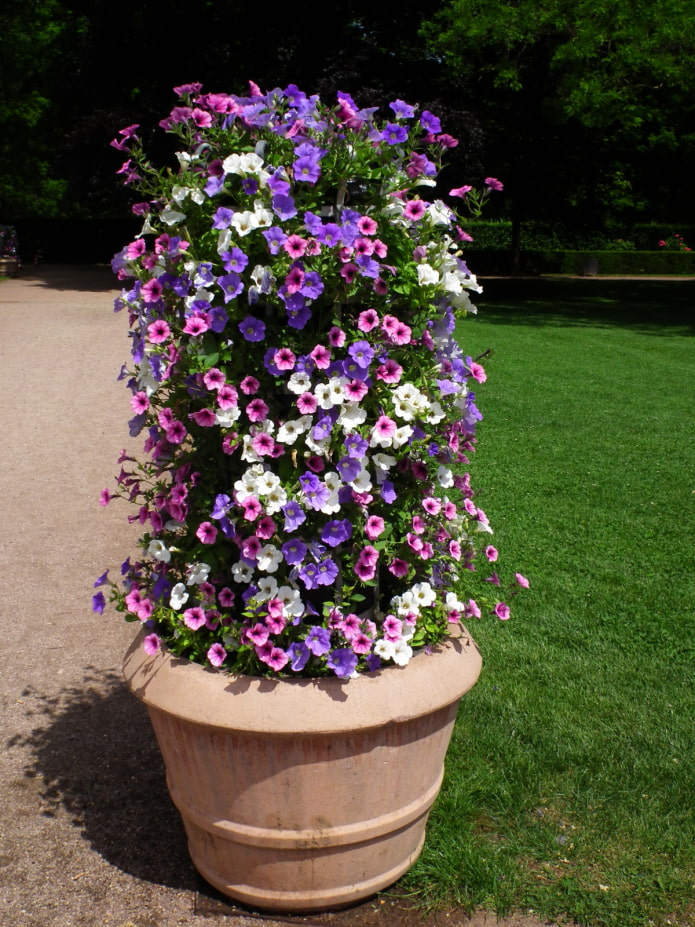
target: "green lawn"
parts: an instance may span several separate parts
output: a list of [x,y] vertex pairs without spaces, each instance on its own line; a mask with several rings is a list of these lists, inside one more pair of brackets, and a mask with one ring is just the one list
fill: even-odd
[[405,884],[426,903],[480,905],[502,912],[510,907],[588,925],[619,927],[695,923],[695,452],[693,405],[695,393],[695,284],[682,281],[490,280],[478,302],[480,315],[464,322],[458,332],[466,354],[494,350],[485,364],[489,379],[476,393],[484,418],[471,468],[481,505],[490,517],[503,565],[527,575],[532,588],[515,601],[510,622],[480,621],[470,627],[484,654],[483,675],[474,690],[464,698],[448,761],[446,784],[431,817],[427,847]]

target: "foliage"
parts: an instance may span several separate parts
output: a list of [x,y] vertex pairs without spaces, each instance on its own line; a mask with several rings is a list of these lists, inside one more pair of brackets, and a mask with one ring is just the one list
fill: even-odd
[[[147,197],[133,209],[145,218],[143,234],[117,254],[113,266],[126,285],[115,306],[129,314],[133,364],[123,375],[132,394],[131,435],[146,434],[141,460],[123,453],[116,493],[135,505],[144,531],[139,559],[123,564],[123,586],[100,577],[127,618],[147,624],[146,648],[154,652],[164,640],[175,654],[246,673],[289,672],[346,676],[386,663],[407,664],[414,649],[443,640],[452,625],[485,609],[506,621],[510,606],[490,595],[501,582],[495,571],[484,581],[474,567],[497,561],[486,514],[478,507],[465,470],[479,416],[470,384],[486,380],[483,366],[462,352],[452,334],[454,323],[473,309],[468,292],[481,289],[460,255],[460,242],[468,238],[451,206],[419,195],[433,191],[441,158],[457,141],[442,131],[437,116],[396,99],[385,122],[341,92],[332,109],[292,86],[263,95],[252,83],[249,97],[207,94],[196,84],[178,87],[179,102],[161,124],[177,141],[178,170],[153,168],[132,125],[121,131],[113,146],[128,155],[118,173]],[[477,216],[486,198],[503,184],[490,176],[479,194],[467,185],[449,191]],[[102,612],[106,597],[95,594],[94,609]],[[510,595],[528,583],[518,574]]]

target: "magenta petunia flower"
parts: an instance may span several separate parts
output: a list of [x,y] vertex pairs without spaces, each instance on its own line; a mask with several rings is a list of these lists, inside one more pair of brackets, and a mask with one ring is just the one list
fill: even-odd
[[374,235],[376,232],[378,227],[376,221],[372,218],[368,216],[362,216],[357,222],[357,226],[360,232],[364,235]]
[[411,200],[406,204],[404,211],[404,217],[412,222],[420,221],[427,211],[427,207],[424,201],[417,199]]
[[371,308],[360,312],[357,325],[358,329],[363,332],[369,332],[379,324],[379,317],[375,309]]
[[331,358],[331,353],[329,349],[323,345],[316,345],[309,354],[319,369],[326,369],[330,366]]
[[498,552],[496,548],[492,545],[488,545],[485,549],[485,554],[489,562],[496,562],[498,558]]
[[372,515],[368,517],[365,527],[365,533],[372,541],[382,534],[385,529],[384,519],[379,516]]
[[495,604],[494,612],[496,616],[502,620],[507,620],[510,616],[510,610],[509,606],[502,602]]
[[303,414],[312,414],[316,411],[318,404],[316,397],[311,392],[305,392],[299,396],[296,402],[298,410]]
[[401,379],[403,372],[403,368],[393,358],[388,358],[385,362],[377,368],[376,374],[376,378],[388,384],[397,384]]
[[249,402],[246,408],[246,412],[249,419],[255,423],[264,421],[268,417],[269,407],[261,398],[255,398]]
[[100,494],[99,503],[102,507],[106,507],[109,503],[111,499],[111,495],[108,488],[104,488]]
[[519,573],[515,573],[515,579],[519,586],[523,588],[529,588],[529,580]]
[[171,334],[170,328],[168,324],[165,320],[159,319],[149,325],[147,330],[148,332],[148,339],[151,344],[160,344],[168,340]]
[[300,258],[305,254],[308,242],[307,240],[298,235],[294,234],[289,236],[283,243],[282,248],[294,259]]
[[158,635],[154,633],[146,635],[143,640],[143,648],[147,654],[151,656],[157,653],[161,646],[161,641]]
[[249,375],[244,378],[239,385],[242,392],[247,395],[254,395],[260,389],[260,382],[254,377]]
[[207,659],[214,667],[220,667],[224,662],[227,656],[227,652],[221,644],[216,643],[211,646],[207,652]]
[[163,290],[162,285],[157,278],[152,278],[145,283],[142,288],[143,299],[145,303],[149,304],[156,303],[161,297]]
[[217,368],[213,367],[208,370],[203,376],[203,381],[208,390],[217,391],[227,382],[223,372]]
[[460,187],[449,190],[449,196],[461,198],[465,198],[468,192],[472,191],[472,186],[468,185],[465,185]]
[[225,587],[218,593],[218,600],[221,606],[228,608],[233,606],[235,599],[235,594],[229,587]]
[[341,347],[344,345],[346,338],[345,332],[337,326],[334,326],[329,330],[328,337],[329,344],[333,347]]
[[280,348],[275,354],[273,360],[278,369],[283,370],[291,370],[294,368],[296,361],[296,356],[291,349],[284,347],[286,348]]
[[469,365],[470,372],[473,377],[477,382],[482,383],[486,382],[487,376],[483,366],[475,362],[471,362]]
[[485,185],[492,191],[502,191],[504,188],[502,182],[495,178],[491,177],[487,177],[484,181]]
[[409,564],[404,560],[400,558],[394,558],[388,566],[388,569],[395,577],[402,578],[408,575],[409,569]]
[[218,530],[211,522],[202,522],[196,530],[196,535],[202,544],[213,544],[217,538]]
[[183,616],[184,624],[193,631],[197,630],[204,625],[206,619],[204,609],[198,606],[184,610]]

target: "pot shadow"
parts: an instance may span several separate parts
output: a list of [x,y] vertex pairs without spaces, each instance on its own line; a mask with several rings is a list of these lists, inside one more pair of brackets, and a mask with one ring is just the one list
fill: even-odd
[[25,776],[43,782],[39,790],[44,816],[56,818],[63,809],[97,853],[118,869],[137,878],[172,888],[192,890],[197,886],[197,878],[188,854],[185,833],[178,812],[168,796],[163,762],[145,708],[133,697],[119,675],[86,667],[83,685],[63,689],[58,696],[50,697],[28,688],[21,695],[33,704],[32,714],[38,723],[28,736],[15,736],[7,745],[29,749]]

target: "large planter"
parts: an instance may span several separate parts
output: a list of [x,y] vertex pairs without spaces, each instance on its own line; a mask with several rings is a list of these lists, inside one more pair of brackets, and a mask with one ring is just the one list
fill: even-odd
[[444,760],[461,696],[475,684],[483,662],[475,644],[465,632],[428,653],[418,653],[405,668],[394,667],[351,679],[271,679],[233,676],[173,657],[163,649],[153,656],[145,655],[139,634],[126,654],[123,673],[132,691],[147,707],[164,760],[171,797],[181,813],[194,866],[206,880],[229,897],[254,908],[295,913],[334,909],[358,902],[395,882],[415,862],[423,846],[427,817],[442,783]]

